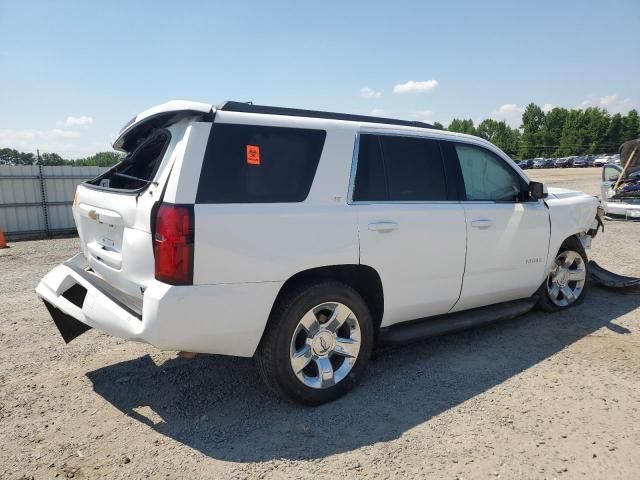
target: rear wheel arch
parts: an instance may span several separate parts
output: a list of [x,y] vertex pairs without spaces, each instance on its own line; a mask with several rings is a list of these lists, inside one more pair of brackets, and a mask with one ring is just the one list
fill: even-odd
[[377,334],[378,329],[381,323],[384,310],[384,296],[382,282],[380,276],[376,270],[370,266],[359,264],[342,264],[312,268],[298,272],[285,281],[278,293],[272,306],[265,330],[270,323],[274,311],[280,303],[288,296],[300,290],[321,282],[333,280],[349,285],[359,293],[369,308]]

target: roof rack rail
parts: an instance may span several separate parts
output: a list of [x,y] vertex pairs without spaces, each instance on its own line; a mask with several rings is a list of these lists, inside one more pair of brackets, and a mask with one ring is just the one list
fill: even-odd
[[250,102],[226,101],[217,107],[218,110],[224,111],[289,116],[351,121],[405,126],[431,129],[436,128],[431,125],[420,121],[411,121],[371,116],[339,113],[291,108],[256,105]]

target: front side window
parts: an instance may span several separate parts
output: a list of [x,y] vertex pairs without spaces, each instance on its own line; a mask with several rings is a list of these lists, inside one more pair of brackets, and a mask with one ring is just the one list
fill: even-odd
[[455,148],[462,174],[467,201],[487,201],[510,202],[518,201],[521,194],[521,183],[519,177],[512,168],[492,153],[483,148],[465,144],[456,143]]
[[438,201],[447,200],[446,182],[443,162],[438,141],[424,138],[386,135],[376,135],[362,134],[360,138],[359,152],[353,199],[357,201]]
[[213,123],[204,158],[196,199],[196,203],[258,203],[301,202],[306,199],[315,175],[327,133],[323,130],[233,124]]

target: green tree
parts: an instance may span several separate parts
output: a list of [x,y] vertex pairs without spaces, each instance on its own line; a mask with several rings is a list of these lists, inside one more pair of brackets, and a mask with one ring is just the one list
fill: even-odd
[[633,109],[624,117],[623,122],[622,136],[624,141],[635,139],[640,137],[640,121],[639,116],[637,110]]
[[436,129],[443,130],[445,129],[442,123],[436,121],[433,123],[433,127]]
[[564,128],[569,116],[569,111],[564,108],[560,108],[556,107],[545,114],[540,136],[544,150],[543,154],[547,157],[557,155]]
[[453,132],[462,133],[473,135],[476,135],[476,130],[473,121],[470,119],[453,119],[449,125],[448,130]]
[[0,164],[11,165],[30,165],[35,163],[35,156],[31,153],[27,153],[18,151],[14,149],[4,148],[0,150]]
[[519,131],[508,126],[505,121],[498,121],[491,119],[486,119],[479,124],[476,131],[478,136],[492,142],[510,156],[517,156],[520,137]]
[[45,166],[59,166],[65,164],[65,160],[61,156],[56,153],[42,153],[40,157],[38,164]]
[[78,166],[92,166],[109,167],[114,165],[121,161],[123,157],[122,153],[114,152],[99,152],[92,156],[72,161],[73,165]]
[[519,152],[522,158],[534,157],[539,155],[544,152],[542,135],[541,131],[544,123],[545,115],[541,108],[534,103],[530,103],[525,109],[522,116],[522,136],[519,147]]
[[624,124],[623,123],[623,119],[622,114],[618,113],[612,116],[606,133],[606,141],[607,145],[612,146],[619,146],[624,142],[623,131]]

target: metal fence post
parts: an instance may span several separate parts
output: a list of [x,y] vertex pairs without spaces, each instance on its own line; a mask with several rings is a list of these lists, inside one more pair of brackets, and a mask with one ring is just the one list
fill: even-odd
[[50,230],[48,212],[47,200],[46,193],[45,178],[43,174],[42,165],[38,165],[39,171],[40,188],[41,192],[42,202],[42,207],[44,219],[45,234],[45,238],[49,239],[50,235]]

